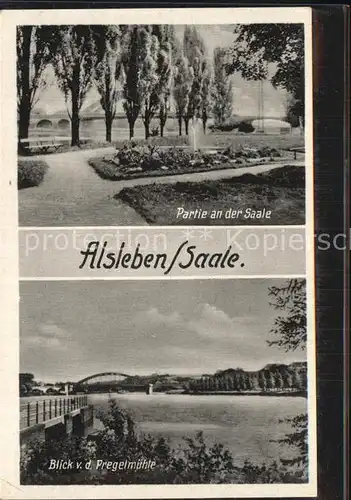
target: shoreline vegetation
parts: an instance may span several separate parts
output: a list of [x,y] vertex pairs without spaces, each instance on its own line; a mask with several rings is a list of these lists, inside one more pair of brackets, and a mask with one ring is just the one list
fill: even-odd
[[[306,483],[308,479],[308,464],[307,415],[303,414],[281,421],[290,424],[292,432],[275,441],[282,447],[282,454],[279,462],[269,459],[263,465],[247,460],[240,465],[231,453],[221,443],[207,444],[204,432],[198,432],[194,438],[183,438],[183,444],[173,448],[166,438],[140,433],[131,415],[119,407],[115,400],[110,400],[108,411],[100,411],[98,417],[104,426],[101,430],[97,430],[89,437],[68,437],[44,442],[35,440],[21,447],[20,476],[22,485],[121,484],[222,484]],[[74,464],[96,463],[97,460],[115,463],[126,461],[126,456],[130,463],[141,461],[152,461],[156,464],[153,470],[145,470],[125,469],[117,474],[110,470],[97,470],[91,467],[87,470],[76,468]],[[62,461],[63,457],[69,457],[73,465],[71,469],[49,468],[49,463]]]
[[[84,379],[77,383],[69,382],[69,386],[74,390],[70,392],[77,393],[141,392],[145,393],[151,384],[154,393],[209,395],[230,395],[286,396],[290,397],[299,396],[306,397],[307,389],[307,362],[294,362],[288,364],[271,363],[256,371],[246,371],[239,367],[220,370],[213,374],[203,374],[199,376],[166,374],[134,375],[125,375],[124,379],[113,385],[106,383],[98,382],[84,383]],[[32,396],[33,391],[40,392],[40,382],[36,381],[32,373],[21,373],[19,377],[19,390],[21,396]],[[47,385],[48,395],[55,395],[55,388],[63,390],[65,386],[65,382],[59,382]]]
[[210,395],[237,396],[249,396],[272,397],[303,397],[307,398],[307,391],[303,390],[298,390],[294,391],[280,391],[282,392],[274,391],[265,391],[267,392],[259,391],[225,391],[191,392],[185,392],[167,391],[166,394],[181,394],[201,396],[202,395],[206,396]]

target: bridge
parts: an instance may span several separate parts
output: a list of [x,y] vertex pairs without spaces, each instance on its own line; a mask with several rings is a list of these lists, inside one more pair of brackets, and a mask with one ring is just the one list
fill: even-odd
[[88,376],[74,384],[74,388],[75,392],[82,392],[86,393],[93,392],[104,392],[124,390],[133,391],[145,391],[148,385],[148,383],[141,377],[129,375],[119,372],[112,371],[108,372],[103,372]]
[[[50,129],[61,130],[66,130],[70,129],[71,124],[68,113],[64,108],[62,110],[50,113],[34,112],[31,114],[30,127],[34,129],[50,131]],[[80,116],[80,121],[87,127],[89,127],[90,123],[102,122],[102,126],[104,126],[105,120],[105,115],[100,103],[96,103],[96,105],[90,106],[86,109],[81,111]],[[126,128],[128,128],[128,123],[127,118],[124,112],[117,112],[114,121],[117,123],[124,122]],[[168,117],[171,121],[176,119],[175,113],[171,111],[168,113]],[[142,121],[140,117],[136,120],[142,127]],[[157,114],[154,118],[158,118]]]
[[85,436],[93,426],[93,406],[88,404],[88,399],[87,395],[75,396],[62,398],[60,397],[44,398],[25,398],[21,399],[20,408],[20,441],[22,445],[33,439],[37,439],[42,440],[59,438],[65,435]]

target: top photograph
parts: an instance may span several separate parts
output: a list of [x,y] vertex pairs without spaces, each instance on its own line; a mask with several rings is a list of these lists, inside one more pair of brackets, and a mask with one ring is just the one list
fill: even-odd
[[17,148],[19,225],[28,227],[75,226],[275,225],[304,225],[306,220],[306,191],[312,190],[305,178],[308,155],[305,150],[308,134],[305,103],[307,64],[305,23],[263,23],[257,24],[131,24],[17,25],[16,30],[17,61]]

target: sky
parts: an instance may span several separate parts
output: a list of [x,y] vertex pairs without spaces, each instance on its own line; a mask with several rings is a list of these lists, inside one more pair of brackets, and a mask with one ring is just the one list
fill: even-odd
[[280,349],[268,346],[267,339],[272,339],[270,331],[277,313],[269,303],[268,287],[283,283],[278,279],[244,279],[210,280],[176,280],[82,281],[22,282],[20,286],[20,371],[33,373],[36,379],[48,382],[66,380],[77,381],[86,376],[105,371],[119,371],[130,375],[155,373],[190,374],[214,373],[218,369],[235,368],[239,367],[249,370],[260,369],[268,363],[287,363],[306,360],[305,354],[297,352],[287,353]]
[[[258,102],[259,90],[257,82],[245,82],[238,73],[232,76],[233,83],[234,105],[234,113],[242,116],[249,115],[256,115],[258,112]],[[211,55],[216,47],[229,47],[235,39],[230,25],[198,25],[196,27],[204,41],[208,54]],[[46,79],[53,83],[45,89],[41,94],[35,109],[48,114],[66,109],[63,95],[58,88],[52,68],[48,68],[46,75]],[[284,105],[286,98],[286,93],[281,90],[275,90],[268,80],[263,83],[264,101],[264,116],[281,117],[285,115]],[[98,100],[99,98],[97,91],[93,88],[89,93],[83,108]],[[176,27],[176,33],[179,39],[182,39],[184,27],[180,25]],[[119,102],[117,111],[122,112],[122,106]]]

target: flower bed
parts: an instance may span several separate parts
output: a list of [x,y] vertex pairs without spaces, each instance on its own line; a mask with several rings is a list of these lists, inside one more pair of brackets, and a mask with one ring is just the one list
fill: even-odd
[[282,155],[277,149],[265,147],[261,148],[242,148],[234,150],[232,146],[223,150],[193,151],[188,148],[177,147],[165,148],[158,148],[154,146],[139,146],[133,144],[129,146],[125,146],[112,155],[90,159],[89,163],[102,178],[112,180],[125,180],[138,177],[157,176],[197,172],[220,169],[237,168],[273,162],[282,159]]

